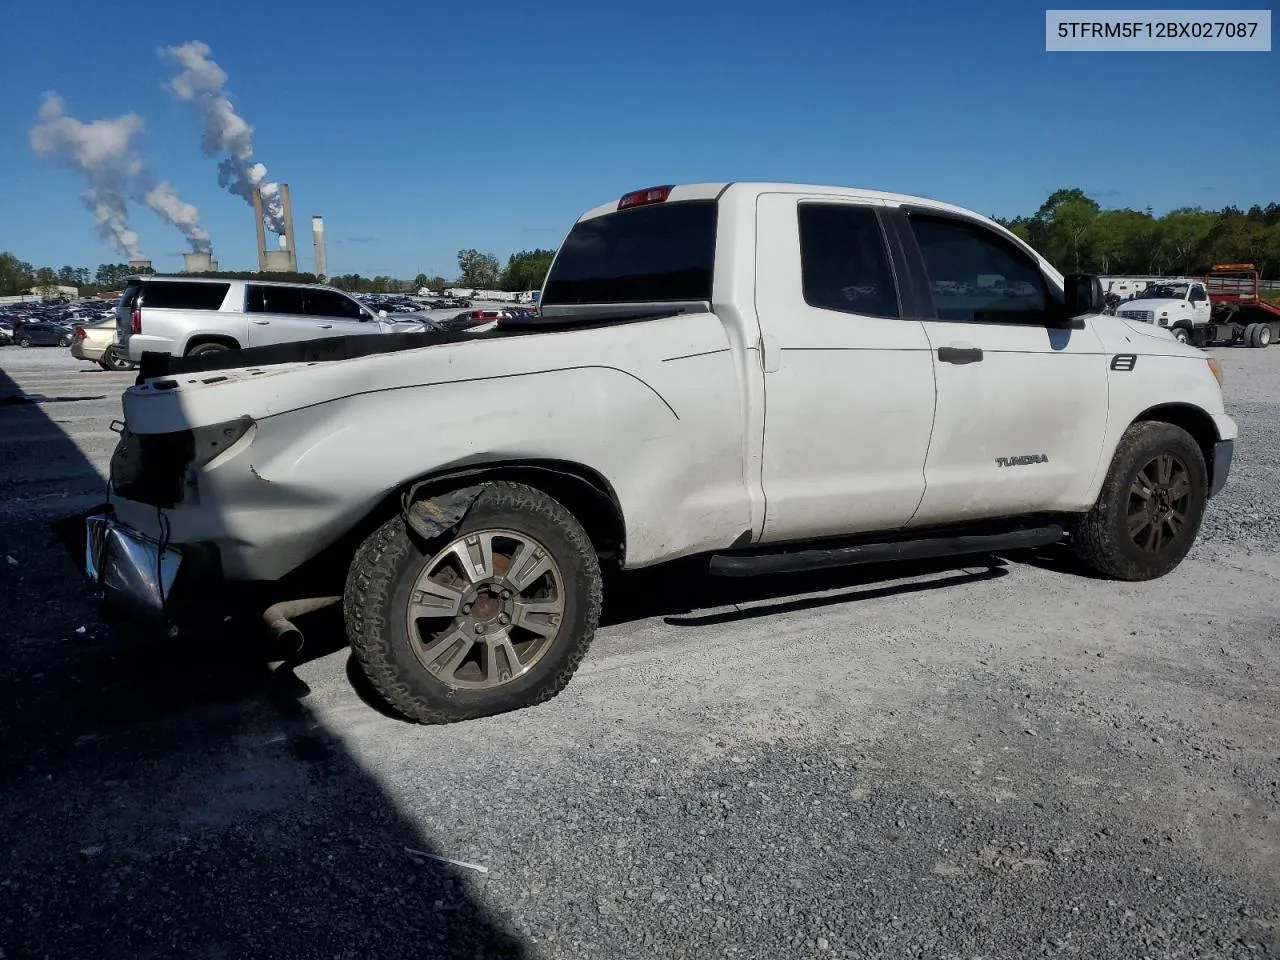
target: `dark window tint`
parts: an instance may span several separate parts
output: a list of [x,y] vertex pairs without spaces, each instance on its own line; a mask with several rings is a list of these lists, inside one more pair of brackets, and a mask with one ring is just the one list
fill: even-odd
[[897,294],[878,218],[874,209],[864,206],[803,203],[798,209],[803,291],[805,302],[814,307],[859,314],[890,317],[900,316]]
[[304,290],[304,298],[306,313],[313,316],[359,320],[363,315],[359,307],[354,301],[342,295],[332,291],[313,289]]
[[1201,286],[1192,286],[1189,298],[1191,302],[1202,302],[1208,299],[1205,291]]
[[218,310],[221,306],[229,288],[230,284],[209,283],[156,282],[151,282],[146,284],[142,294],[142,305],[147,308],[165,308],[199,310]]
[[268,313],[302,315],[306,313],[302,292],[300,288],[249,285],[247,293],[246,302],[246,311],[253,313]]
[[717,213],[716,200],[654,204],[621,211],[575,224],[556,257],[541,296],[542,304],[702,301],[711,299]]
[[912,215],[910,219],[923,256],[938,317],[945,320],[1044,323],[1050,306],[1043,276],[1033,260],[1007,240],[981,225],[943,217]]
[[127,286],[123,292],[118,305],[131,312],[138,294],[142,288],[141,283],[135,281]]

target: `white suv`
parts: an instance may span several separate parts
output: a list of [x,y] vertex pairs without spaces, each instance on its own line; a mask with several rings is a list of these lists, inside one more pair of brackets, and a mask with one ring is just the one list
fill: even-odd
[[375,313],[341,290],[321,285],[246,280],[145,275],[131,277],[117,308],[116,342],[119,353],[138,363],[145,351],[185,356],[330,337],[365,334],[419,332],[427,328],[421,321],[389,320],[383,310]]

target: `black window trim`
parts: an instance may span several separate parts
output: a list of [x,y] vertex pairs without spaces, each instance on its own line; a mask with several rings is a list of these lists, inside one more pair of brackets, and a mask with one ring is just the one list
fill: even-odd
[[[848,315],[891,320],[909,319],[903,294],[903,283],[899,278],[898,261],[885,221],[883,205],[873,200],[869,201],[854,197],[845,198],[833,197],[816,197],[796,201],[794,220],[797,232],[802,301],[810,308]],[[878,228],[898,311],[896,316],[866,313],[851,309],[846,309],[810,303],[804,291],[804,257],[803,238],[800,234],[800,209],[806,206],[820,206],[840,208],[855,207],[871,210]]]
[[[921,309],[920,318],[958,324],[981,324],[990,326],[1046,328],[1059,327],[1058,316],[1052,307],[1063,302],[1062,293],[1054,289],[1036,257],[1026,251],[1021,244],[992,229],[991,225],[975,217],[954,211],[916,204],[904,204],[888,207],[886,219],[893,230],[900,245],[915,300]],[[1012,247],[1031,261],[1039,278],[1048,307],[1043,324],[1017,320],[979,319],[963,320],[938,317],[925,263],[910,221],[912,215],[950,220],[983,230]]]

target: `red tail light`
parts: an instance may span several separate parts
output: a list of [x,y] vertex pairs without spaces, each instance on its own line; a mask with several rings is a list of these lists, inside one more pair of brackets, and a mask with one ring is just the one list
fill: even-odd
[[674,185],[665,185],[636,191],[623,195],[618,204],[618,209],[620,210],[635,206],[663,202],[667,200]]
[[75,330],[73,335],[75,339],[79,340],[84,339],[88,336],[85,331],[82,327],[77,327]]
[[135,307],[132,313],[131,326],[131,334],[140,334],[142,329],[141,322],[141,308]]

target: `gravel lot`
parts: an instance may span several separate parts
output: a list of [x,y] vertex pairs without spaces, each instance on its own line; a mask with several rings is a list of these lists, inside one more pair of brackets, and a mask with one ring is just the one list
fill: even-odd
[[[539,709],[447,728],[418,728],[383,716],[352,685],[338,636],[323,629],[299,661],[282,663],[238,632],[219,645],[148,641],[124,625],[101,625],[53,521],[99,502],[120,390],[133,379],[71,360],[62,349],[0,349],[0,534],[0,637],[0,957],[200,958],[401,956],[626,958],[681,957],[1254,957],[1280,954],[1280,614],[1278,520],[1271,506],[1280,458],[1280,350],[1222,350],[1229,404],[1242,429],[1232,481],[1211,508],[1194,555],[1168,579],[1138,586],[1095,581],[1072,571],[1059,554],[740,584],[716,582],[687,569],[629,576],[612,597],[598,642],[567,692]],[[4,403],[16,389],[46,397],[41,403]],[[433,860],[433,855],[485,866],[486,872]]]

